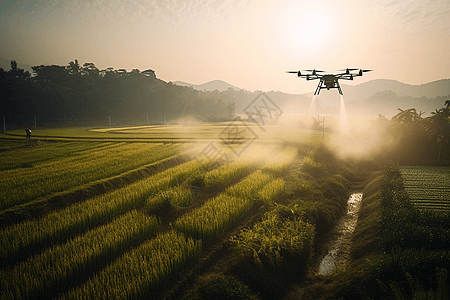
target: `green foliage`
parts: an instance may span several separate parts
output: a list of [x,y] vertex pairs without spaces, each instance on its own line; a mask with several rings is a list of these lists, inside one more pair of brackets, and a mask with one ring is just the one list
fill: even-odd
[[268,205],[273,204],[276,199],[284,192],[285,188],[285,183],[283,179],[279,178],[278,178],[265,185],[258,193],[259,199],[263,200],[265,203],[270,204]]
[[311,252],[314,239],[314,226],[297,218],[291,219],[282,219],[277,213],[266,213],[261,221],[257,222],[252,228],[242,230],[237,237],[232,237],[230,241],[233,243],[235,248],[245,260],[249,260],[261,270],[279,269],[288,264],[294,263],[298,266],[306,266]]
[[366,266],[369,259],[376,258],[379,256],[383,249],[381,242],[381,226],[380,222],[381,216],[381,195],[380,191],[383,178],[379,173],[375,173],[364,188],[358,217],[358,221],[352,237],[351,250],[351,255],[353,262],[353,267],[357,268],[362,266]]
[[233,196],[226,194],[221,194],[218,196],[209,200],[200,208],[192,211],[177,219],[175,223],[175,228],[180,231],[193,237],[207,241],[222,234],[232,222],[243,216],[250,208],[252,204],[251,200]]
[[449,214],[433,213],[429,211],[424,211],[417,209],[410,200],[404,188],[403,179],[399,168],[390,168],[386,173],[382,188],[382,222],[384,229],[383,234],[384,246],[388,249],[398,246],[403,249],[420,247],[431,250],[445,249],[450,247],[450,227],[446,224],[450,224]]
[[[248,176],[238,183],[230,187],[223,193],[209,200],[201,207],[188,213],[177,219],[174,226],[181,232],[206,241],[218,236],[224,232],[231,223],[242,217],[245,213],[249,211],[260,189],[268,182],[274,179],[271,175],[264,174],[259,170]],[[278,190],[268,190],[267,193],[276,193]],[[271,199],[271,194],[269,194],[267,199]]]
[[0,255],[2,264],[9,264],[24,256],[34,252],[45,246],[48,242],[62,241],[85,230],[90,227],[99,225],[137,206],[142,203],[152,195],[164,190],[176,183],[175,177],[181,180],[185,180],[202,167],[198,161],[194,160],[189,162],[182,164],[117,190],[71,206],[59,211],[54,212],[39,219],[25,222],[8,227],[1,232],[0,239]]
[[[13,166],[22,159],[22,168],[17,168],[1,171],[0,181],[3,191],[0,195],[0,209],[4,209],[31,201],[37,198],[79,186],[93,181],[115,176],[143,165],[153,163],[178,153],[180,145],[171,145],[140,143],[118,143],[103,147],[88,148],[83,151],[71,152],[66,149],[67,157],[61,157],[57,160],[49,158],[45,146],[32,151],[36,158],[29,161],[30,157],[21,155],[21,152],[8,153],[11,160],[16,162]],[[61,148],[77,146],[72,143],[55,148],[49,147],[52,151],[57,151]],[[35,163],[41,159],[43,163]],[[23,164],[28,166],[25,170]]]
[[251,174],[244,179],[238,183],[226,189],[226,193],[232,196],[241,197],[248,200],[256,198],[259,190],[261,188],[270,181],[274,178],[270,175],[262,173],[261,170],[257,170],[257,171]]
[[234,277],[229,275],[217,274],[209,274],[199,278],[196,283],[193,291],[189,292],[183,299],[196,300],[207,300],[211,299],[224,300],[245,299],[249,300],[253,299],[257,299],[256,297],[251,295],[250,291],[247,286],[238,280]]
[[[405,295],[403,291],[408,291],[408,298],[420,299],[425,296],[440,296],[431,291],[437,289],[448,289],[448,279],[446,284],[442,285],[442,273],[436,277],[435,268],[447,268],[450,264],[450,234],[449,225],[450,221],[446,215],[420,211],[410,202],[404,188],[403,182],[399,168],[393,167],[386,170],[382,185],[381,200],[382,206],[381,223],[383,231],[382,237],[383,245],[387,253],[379,267],[379,278],[383,278],[382,285],[386,285],[386,280],[391,280],[390,288],[399,300]],[[416,287],[409,290],[402,286],[402,282],[408,282]],[[415,285],[420,282],[420,286]]]
[[312,149],[308,154],[308,155],[303,158],[302,170],[303,170],[307,173],[315,177],[318,177],[324,174],[325,170],[325,166],[324,165],[320,163],[315,161],[315,153]]
[[434,111],[431,116],[426,118],[422,117],[423,112],[418,112],[413,108],[402,110],[388,122],[383,122],[377,130],[381,130],[381,136],[383,136],[383,143],[382,147],[386,150],[380,155],[386,162],[395,161],[402,165],[448,165],[450,161],[450,141],[449,137],[450,127],[449,119],[450,113],[450,109],[447,105],[447,107]]
[[431,210],[437,213],[450,213],[450,200],[448,196],[450,193],[450,167],[431,167],[417,166],[413,167],[401,167],[400,169],[404,184],[405,190],[407,193],[410,201],[417,207],[423,210],[424,209]]
[[223,165],[211,171],[206,173],[203,178],[204,184],[206,189],[210,189],[214,187],[214,189],[219,189],[224,188],[228,186],[237,180],[248,174],[253,168],[250,161],[238,161],[232,163]]
[[126,253],[88,281],[77,288],[65,294],[61,299],[138,299],[149,298],[150,295],[157,292],[165,286],[173,274],[180,270],[187,262],[191,261],[200,255],[202,249],[202,245],[201,241],[196,241],[183,235],[175,231],[170,231],[159,235],[152,239],[145,242],[138,247]]
[[18,265],[12,270],[0,273],[0,283],[3,288],[0,295],[2,299],[18,299],[23,298],[28,299],[35,298],[48,299],[54,293],[68,287],[74,281],[84,277],[94,270],[98,269],[130,247],[133,243],[143,239],[150,233],[156,231],[159,225],[155,216],[149,217],[135,211],[131,211],[110,223],[78,236],[65,244],[57,245],[45,251]]
[[148,213],[161,215],[169,211],[173,208],[175,209],[185,207],[193,203],[194,199],[192,198],[194,197],[190,189],[186,186],[175,186],[159,193],[155,196],[150,197],[146,202],[146,209]]
[[[432,289],[427,291],[423,288],[419,280],[414,280],[410,274],[406,272],[405,276],[407,280],[409,286],[409,290],[405,291],[404,287],[401,287],[397,282],[393,282],[389,284],[389,286],[393,293],[396,300],[405,300],[409,299],[416,300],[449,300],[449,290],[448,273],[447,269],[437,269],[437,276],[438,286],[436,291]],[[382,285],[387,290],[386,286],[384,284]]]
[[197,119],[208,120],[229,120],[234,117],[235,109],[234,99],[238,98],[250,101],[257,96],[252,93],[241,91],[209,92],[196,90],[190,87],[180,86],[165,82],[157,78],[155,72],[151,69],[140,72],[137,68],[129,72],[123,69],[116,70],[111,67],[101,71],[92,63],[79,64],[76,60],[70,62],[65,66],[54,65],[50,66],[41,65],[32,67],[35,76],[31,77],[29,73],[19,69],[6,72],[0,69],[0,93],[3,97],[0,106],[0,111],[5,112],[7,120],[13,120],[18,125],[23,126],[36,115],[44,119],[61,120],[57,123],[64,123],[79,119],[96,121],[103,120],[107,123],[108,116],[117,119],[142,123],[146,123],[146,111],[152,122],[165,122],[164,119],[177,119],[186,115],[194,115]]

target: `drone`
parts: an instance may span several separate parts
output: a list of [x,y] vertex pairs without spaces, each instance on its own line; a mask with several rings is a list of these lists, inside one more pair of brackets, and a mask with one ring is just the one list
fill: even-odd
[[[304,74],[300,71],[288,71],[285,73],[290,73],[297,74],[298,77],[303,77],[307,80],[313,80],[320,79],[319,83],[313,95],[319,95],[321,89],[325,87],[328,91],[332,88],[337,88],[340,94],[343,95],[343,93],[338,81],[339,79],[346,80],[353,80],[354,77],[362,76],[364,72],[368,72],[373,70],[360,69],[354,68],[348,68],[338,71],[345,71],[344,73],[330,74],[318,74],[326,71],[324,71],[314,69],[312,70],[304,70],[302,71],[312,72],[308,74]],[[358,72],[351,73],[356,70]]]

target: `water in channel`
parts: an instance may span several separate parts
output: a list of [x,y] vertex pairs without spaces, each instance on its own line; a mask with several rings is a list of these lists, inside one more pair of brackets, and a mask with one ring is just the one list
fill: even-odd
[[358,218],[361,200],[362,198],[362,193],[354,193],[348,198],[347,212],[338,222],[336,233],[332,236],[331,240],[327,248],[328,252],[321,261],[318,272],[319,275],[328,275],[340,268],[345,268],[349,258],[351,241],[352,234],[355,229]]

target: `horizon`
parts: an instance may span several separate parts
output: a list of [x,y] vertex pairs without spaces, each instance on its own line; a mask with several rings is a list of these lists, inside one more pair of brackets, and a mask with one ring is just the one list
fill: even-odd
[[[279,92],[294,95],[298,95],[313,94],[316,87],[318,81],[314,80],[308,83],[316,83],[311,85],[314,90],[308,91],[299,92],[291,93],[287,92],[278,90],[250,90],[243,87],[237,86],[224,80],[220,79],[214,79],[201,83],[193,83],[180,80],[173,80],[167,81],[158,77],[158,75],[154,69],[157,78],[162,80],[168,83],[170,82],[177,85],[186,86],[191,86],[196,87],[209,84],[217,81],[231,86],[239,90],[243,90],[251,92],[259,92],[257,91],[266,92]],[[342,87],[349,86],[353,86],[355,87],[360,85],[366,83],[379,80],[395,81],[401,84],[412,86],[417,86],[424,85],[443,80],[450,80],[450,78],[443,78],[437,79],[427,82],[415,84],[410,84],[397,79],[383,78],[375,78],[361,82],[357,82],[360,80],[357,79],[351,83],[347,81],[342,82],[341,85]],[[40,64],[31,65],[16,61],[20,69],[20,65],[30,67],[28,71],[32,72],[31,67],[42,65]],[[0,56],[0,59],[6,60],[9,62],[15,59],[7,59]],[[129,72],[133,69],[137,69],[138,68],[132,68],[130,69],[126,69],[127,72]],[[113,68],[116,70],[124,68]],[[84,63],[80,62],[80,66]],[[8,67],[5,71],[9,71]],[[144,69],[138,69],[141,71]]]
[[0,3],[0,50],[4,58],[28,65],[66,65],[77,58],[81,64],[91,62],[99,68],[154,70],[159,78],[167,82],[182,81],[197,85],[219,79],[245,90],[280,91],[292,94],[309,93],[317,84],[284,72],[289,70],[322,69],[332,72],[345,68],[358,68],[375,70],[345,84],[356,85],[375,79],[389,79],[412,85],[419,85],[450,77],[450,61],[446,58],[450,41],[450,1],[424,3],[415,0],[399,2],[385,0],[376,2],[348,0],[339,3],[327,0],[317,3],[290,0],[274,1],[247,1],[241,4],[230,0],[193,0],[189,2],[174,0],[139,3],[135,1],[113,1],[105,3],[98,0],[78,1],[57,0],[50,2],[39,0],[20,2],[9,0]]
[[[244,87],[240,87],[221,79],[214,79],[201,83],[193,83],[180,80],[176,80],[166,81],[158,77],[157,73],[156,77],[168,83],[170,82],[178,85],[187,86],[191,86],[196,87],[204,85],[218,81],[231,86],[239,90],[243,90],[251,92],[255,92],[259,91],[264,92],[278,92],[295,95],[313,94],[313,91],[308,91],[292,93],[287,92],[278,90],[249,90]],[[344,82],[346,83],[342,83],[341,86],[358,86],[362,84],[370,82],[379,80],[394,81],[403,84],[411,86],[417,86],[424,85],[443,80],[449,80],[450,78],[442,78],[427,82],[423,83],[413,84],[406,83],[401,81],[402,80],[394,79],[380,78],[376,78],[357,83],[359,82],[352,82],[355,84],[348,84],[348,80]],[[29,67],[31,68],[28,71],[32,71],[31,67],[40,65],[42,64],[31,65],[22,63],[16,61],[19,67],[25,65]],[[7,59],[1,56],[0,59],[11,61],[15,59]],[[316,82],[313,86],[314,90],[316,86],[317,86],[317,81],[312,81],[312,83]],[[137,68],[133,68],[126,71],[128,72]],[[120,68],[115,68],[113,69],[117,70]],[[9,68],[4,70],[9,71]]]

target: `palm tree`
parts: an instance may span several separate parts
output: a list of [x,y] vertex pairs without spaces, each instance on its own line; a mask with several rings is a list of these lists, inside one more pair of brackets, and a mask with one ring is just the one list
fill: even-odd
[[429,117],[430,123],[428,130],[434,138],[437,143],[439,143],[438,158],[438,162],[440,161],[442,149],[443,144],[448,144],[450,133],[450,125],[449,121],[450,117],[450,99],[445,102],[446,107],[440,109],[436,109],[436,111],[431,113],[431,116]]

